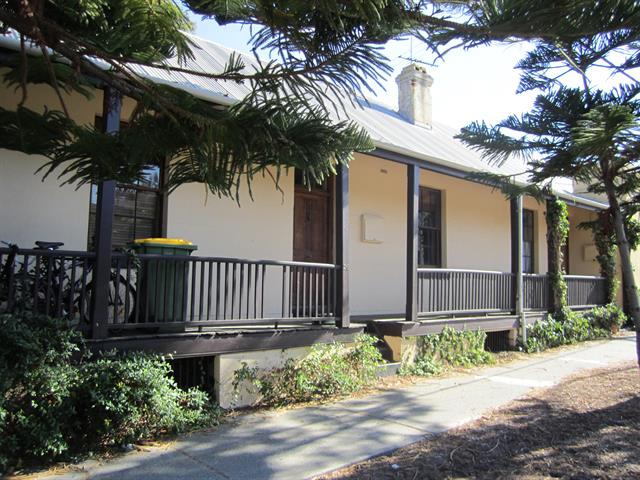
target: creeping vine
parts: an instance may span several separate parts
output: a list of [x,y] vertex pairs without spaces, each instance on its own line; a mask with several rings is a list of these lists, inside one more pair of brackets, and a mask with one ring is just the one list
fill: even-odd
[[547,239],[549,250],[549,276],[551,283],[552,311],[558,318],[562,318],[568,304],[567,297],[567,285],[563,273],[563,264],[565,260],[563,257],[563,248],[566,243],[569,231],[568,209],[566,203],[556,198],[548,200],[546,216],[547,224]]

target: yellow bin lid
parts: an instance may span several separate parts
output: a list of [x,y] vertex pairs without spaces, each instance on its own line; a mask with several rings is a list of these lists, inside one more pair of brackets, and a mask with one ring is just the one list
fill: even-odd
[[187,240],[178,238],[145,238],[141,239],[135,239],[133,243],[141,245],[148,244],[153,244],[170,245],[168,246],[175,245],[193,245],[193,243]]

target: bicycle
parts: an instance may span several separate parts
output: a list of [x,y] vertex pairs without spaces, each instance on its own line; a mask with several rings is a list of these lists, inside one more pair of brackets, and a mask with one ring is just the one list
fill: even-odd
[[[83,261],[78,266],[71,255],[65,256],[63,251],[60,255],[44,254],[39,256],[38,252],[55,252],[65,244],[61,242],[53,242],[37,241],[34,250],[27,252],[21,251],[16,245],[3,242],[8,248],[7,257],[0,271],[0,311],[4,311],[20,309],[68,319],[83,331],[90,325],[91,302],[95,284],[93,277],[94,262]],[[136,287],[117,269],[112,269],[108,287],[108,307],[107,322],[111,324],[131,322],[135,311]],[[16,270],[16,258],[21,254],[24,261],[18,262]],[[30,257],[35,257],[35,261],[30,263]]]

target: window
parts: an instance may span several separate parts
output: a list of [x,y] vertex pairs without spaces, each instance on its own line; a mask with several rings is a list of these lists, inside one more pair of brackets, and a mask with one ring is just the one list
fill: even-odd
[[[117,184],[116,188],[112,238],[113,248],[125,247],[135,239],[160,236],[162,232],[162,203],[163,197],[161,189],[162,183],[161,179],[162,175],[161,166],[148,166],[144,171],[141,179],[131,184]],[[95,233],[97,198],[97,185],[91,185],[89,224],[89,232],[88,247],[93,250],[95,244]]]
[[[135,239],[160,236],[162,232],[163,196],[162,190],[163,182],[163,162],[159,161],[157,165],[147,166],[143,171],[140,179],[130,184],[117,184],[116,188],[112,238],[113,248],[125,247]],[[92,185],[90,195],[88,245],[89,249],[94,249],[95,245],[96,214],[97,204],[97,185]],[[102,118],[96,115],[95,122],[96,128],[102,128]],[[120,129],[127,128],[127,122],[120,122]]]
[[419,256],[418,261],[420,266],[438,267],[442,267],[442,212],[441,191],[424,187],[420,187],[419,220]]
[[523,273],[534,273],[534,265],[535,259],[534,254],[535,250],[534,233],[534,213],[532,210],[524,209],[523,212]]

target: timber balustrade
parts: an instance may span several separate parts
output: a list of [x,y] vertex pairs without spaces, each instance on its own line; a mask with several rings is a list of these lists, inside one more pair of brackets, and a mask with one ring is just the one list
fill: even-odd
[[514,306],[511,298],[515,280],[515,274],[493,271],[428,268],[418,268],[418,311],[420,316],[455,314],[480,314],[506,312],[513,310]]
[[[339,267],[331,264],[187,256],[135,255],[114,252],[111,256],[111,272],[107,284],[102,286],[108,293],[107,309],[101,322],[107,335],[124,330],[150,329],[154,331],[179,331],[189,327],[298,324],[307,323],[333,323],[336,319],[336,279]],[[91,317],[91,296],[97,288],[94,279],[96,256],[91,252],[32,250],[1,248],[0,253],[0,313],[28,310],[70,320],[81,330],[90,333],[95,323]]]
[[597,305],[603,305],[606,301],[606,283],[604,277],[592,276],[566,275],[565,279],[567,283],[567,289],[568,305],[575,308],[586,307],[591,307]]
[[[502,313],[510,313],[515,311],[514,292],[516,278],[515,274],[495,271],[429,268],[418,268],[418,313],[420,317],[455,315],[468,315]],[[591,307],[604,304],[605,300],[605,280],[601,277],[566,275],[568,290],[568,305],[573,308]],[[528,311],[547,311],[549,307],[549,277],[545,274],[523,274],[524,309]]]
[[[67,318],[89,336],[98,337],[119,334],[126,330],[168,331],[218,326],[234,326],[335,323],[339,313],[336,285],[341,267],[331,264],[191,256],[137,255],[114,253],[110,256],[111,271],[107,283],[98,287],[95,281],[96,256],[94,252],[0,248],[0,314],[25,309],[52,316]],[[514,312],[515,274],[495,271],[427,268],[418,268],[417,304],[419,316],[476,315]],[[602,277],[567,275],[569,305],[578,308],[604,304],[605,299],[605,283]],[[523,280],[525,310],[547,310],[549,305],[549,278],[545,275],[524,274]],[[92,295],[99,287],[107,290],[108,300],[101,319],[91,318]],[[96,324],[101,328],[96,336]]]
[[549,307],[550,303],[549,294],[549,277],[545,274],[523,274],[523,282],[524,310],[531,310],[546,311]]

